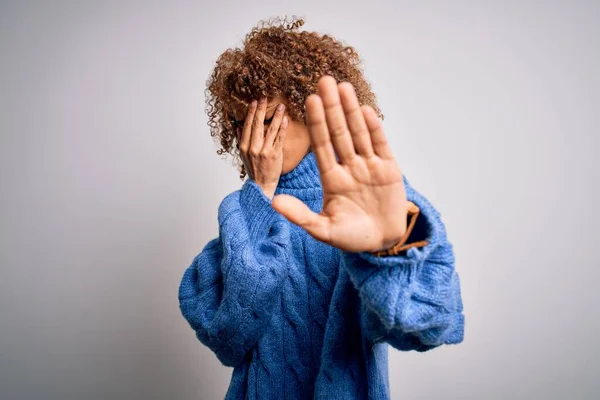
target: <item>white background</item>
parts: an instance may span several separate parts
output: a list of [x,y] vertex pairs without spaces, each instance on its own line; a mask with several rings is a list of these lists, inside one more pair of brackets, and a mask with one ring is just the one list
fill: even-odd
[[421,354],[390,349],[390,377],[393,399],[598,398],[600,370],[598,291],[598,168],[595,158],[599,143],[600,4],[594,1],[346,2],[306,1],[290,6],[280,1],[154,2],[14,2],[0,4],[0,219],[0,397],[4,399],[215,399],[224,397],[231,374],[197,339],[179,312],[177,292],[182,273],[206,242],[218,234],[216,212],[221,199],[241,185],[236,168],[218,156],[206,122],[204,88],[217,56],[228,48],[241,45],[242,38],[258,21],[273,16],[305,16],[304,29],[330,34],[357,48],[385,116],[384,127],[405,176],[440,210],[455,252],[462,288],[466,322],[464,342]]

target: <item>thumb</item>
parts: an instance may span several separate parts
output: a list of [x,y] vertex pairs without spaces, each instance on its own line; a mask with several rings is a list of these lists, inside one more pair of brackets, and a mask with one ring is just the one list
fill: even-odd
[[330,239],[329,218],[323,215],[314,212],[303,202],[299,199],[293,196],[284,194],[279,194],[273,197],[272,204],[273,208],[280,213],[291,222],[304,228],[310,235],[323,242],[330,243]]

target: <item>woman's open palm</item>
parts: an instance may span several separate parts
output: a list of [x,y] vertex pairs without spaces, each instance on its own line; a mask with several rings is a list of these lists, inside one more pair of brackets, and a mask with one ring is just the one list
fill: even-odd
[[372,107],[366,105],[360,106],[353,87],[349,82],[337,83],[334,77],[324,76],[318,81],[318,93],[309,95],[306,101],[306,121],[321,178],[324,198],[323,209],[318,215],[299,199],[289,195],[281,194],[274,197],[272,206],[290,221],[302,227],[315,238],[345,251],[375,251],[391,247],[403,236],[407,228],[407,200],[401,171],[388,144],[381,123]]

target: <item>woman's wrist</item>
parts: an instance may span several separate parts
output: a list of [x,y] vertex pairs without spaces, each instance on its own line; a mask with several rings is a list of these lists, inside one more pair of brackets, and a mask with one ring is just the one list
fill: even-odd
[[258,185],[262,190],[265,195],[271,200],[273,199],[274,195],[277,186],[278,185],[257,183]]
[[379,256],[397,255],[412,247],[421,247],[427,245],[429,241],[423,240],[413,241],[414,237],[412,236],[417,219],[420,213],[420,209],[414,202],[410,201],[408,202],[407,217],[408,218],[406,232],[390,247],[386,245],[381,249],[369,252],[374,255]]

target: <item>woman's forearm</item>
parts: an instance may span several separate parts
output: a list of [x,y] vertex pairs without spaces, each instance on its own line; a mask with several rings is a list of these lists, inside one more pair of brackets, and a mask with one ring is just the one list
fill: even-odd
[[[179,297],[181,312],[195,331],[198,339],[213,351],[224,365],[234,366],[241,362],[247,352],[253,348],[264,333],[272,316],[276,298],[279,294],[289,266],[288,260],[290,237],[289,225],[273,210],[264,195],[258,192],[259,188],[245,185],[242,191],[237,191],[224,200],[219,208],[219,237],[210,241],[185,272],[180,286]],[[241,205],[240,196],[252,206],[253,216],[246,215],[250,210]]]

